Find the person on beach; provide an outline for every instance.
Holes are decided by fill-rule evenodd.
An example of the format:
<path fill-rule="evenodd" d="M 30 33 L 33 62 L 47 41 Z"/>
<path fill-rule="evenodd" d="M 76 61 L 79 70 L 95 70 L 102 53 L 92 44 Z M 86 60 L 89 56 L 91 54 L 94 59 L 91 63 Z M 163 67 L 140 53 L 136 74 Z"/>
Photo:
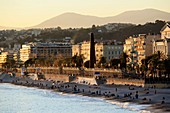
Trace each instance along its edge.
<path fill-rule="evenodd" d="M 138 99 L 138 94 L 135 95 L 136 99 Z"/>
<path fill-rule="evenodd" d="M 163 97 L 162 100 L 161 104 L 164 104 L 165 102 L 165 97 Z"/>
<path fill-rule="evenodd" d="M 55 83 L 53 81 L 51 88 L 52 89 L 54 89 L 55 85 Z"/>
<path fill-rule="evenodd" d="M 138 98 L 138 91 L 136 91 L 136 95 L 135 96 L 137 100 Z"/>

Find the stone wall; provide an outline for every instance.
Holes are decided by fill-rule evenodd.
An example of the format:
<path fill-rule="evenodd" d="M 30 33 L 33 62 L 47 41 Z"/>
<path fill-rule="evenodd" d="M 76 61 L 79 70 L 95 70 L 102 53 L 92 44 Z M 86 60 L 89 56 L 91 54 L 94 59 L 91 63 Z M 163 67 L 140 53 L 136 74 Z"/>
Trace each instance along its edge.
<path fill-rule="evenodd" d="M 126 79 L 112 78 L 108 78 L 106 84 L 110 84 L 123 85 L 131 85 L 140 86 L 144 87 L 144 80 L 132 79 Z"/>
<path fill-rule="evenodd" d="M 69 82 L 69 76 L 65 74 L 45 74 L 45 78 L 48 79 L 58 81 Z M 21 76 L 21 73 L 16 73 L 16 76 Z"/>
<path fill-rule="evenodd" d="M 76 81 L 77 83 L 88 84 L 92 85 L 95 84 L 97 85 L 95 78 L 81 77 L 77 77 Z"/>
<path fill-rule="evenodd" d="M 69 76 L 65 75 L 51 74 L 45 74 L 45 78 L 47 79 L 51 79 L 56 81 L 69 82 Z"/>
<path fill-rule="evenodd" d="M 153 87 L 160 88 L 170 88 L 170 84 L 145 84 L 145 87 L 149 88 Z"/>

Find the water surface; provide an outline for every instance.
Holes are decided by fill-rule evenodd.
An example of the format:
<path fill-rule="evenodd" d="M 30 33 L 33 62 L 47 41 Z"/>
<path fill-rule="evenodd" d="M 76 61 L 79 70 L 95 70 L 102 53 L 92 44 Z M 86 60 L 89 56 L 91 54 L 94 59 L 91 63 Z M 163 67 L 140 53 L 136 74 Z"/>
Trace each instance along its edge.
<path fill-rule="evenodd" d="M 46 90 L 34 88 L 30 88 L 22 86 L 18 86 L 10 84 L 0 84 L 0 113 L 135 113 L 142 112 L 138 110 L 139 106 L 135 105 L 131 106 L 133 108 L 132 110 L 126 109 L 123 108 L 117 105 L 115 105 L 110 102 L 105 101 L 101 99 L 89 97 L 66 94 L 64 94 L 64 95 L 60 93 L 54 92 L 50 90 Z M 127 104 L 123 104 L 124 107 Z"/>

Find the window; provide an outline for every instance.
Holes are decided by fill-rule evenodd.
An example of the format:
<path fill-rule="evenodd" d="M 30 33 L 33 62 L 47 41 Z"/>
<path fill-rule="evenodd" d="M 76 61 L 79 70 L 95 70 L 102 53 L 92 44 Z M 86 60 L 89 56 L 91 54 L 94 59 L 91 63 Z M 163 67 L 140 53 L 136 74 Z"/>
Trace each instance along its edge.
<path fill-rule="evenodd" d="M 167 35 L 168 38 L 170 38 L 170 32 L 168 32 Z"/>

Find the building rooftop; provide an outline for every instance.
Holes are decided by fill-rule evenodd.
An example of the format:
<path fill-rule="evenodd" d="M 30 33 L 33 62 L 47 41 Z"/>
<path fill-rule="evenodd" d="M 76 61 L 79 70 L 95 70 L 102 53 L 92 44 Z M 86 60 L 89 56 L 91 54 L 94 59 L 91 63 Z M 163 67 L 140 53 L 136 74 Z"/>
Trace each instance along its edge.
<path fill-rule="evenodd" d="M 156 40 L 155 42 L 163 42 L 165 40 L 162 39 L 158 39 L 160 40 Z"/>
<path fill-rule="evenodd" d="M 42 47 L 71 47 L 71 44 L 69 43 L 40 43 L 35 46 Z"/>
<path fill-rule="evenodd" d="M 166 22 L 166 23 L 161 30 L 162 31 L 167 27 L 169 27 L 170 29 L 170 21 Z"/>

